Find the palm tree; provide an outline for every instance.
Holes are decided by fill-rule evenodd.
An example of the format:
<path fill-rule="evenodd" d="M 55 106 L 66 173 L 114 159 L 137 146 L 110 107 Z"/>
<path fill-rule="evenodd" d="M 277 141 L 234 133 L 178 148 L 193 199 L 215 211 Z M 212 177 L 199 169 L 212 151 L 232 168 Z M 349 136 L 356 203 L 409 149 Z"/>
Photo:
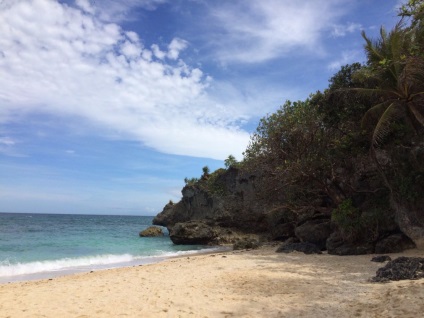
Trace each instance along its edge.
<path fill-rule="evenodd" d="M 420 141 L 424 138 L 424 26 L 418 15 L 414 15 L 417 20 L 406 28 L 402 19 L 390 33 L 381 27 L 379 38 L 374 41 L 367 37 L 363 31 L 362 35 L 365 41 L 365 50 L 368 60 L 367 66 L 358 72 L 358 76 L 365 78 L 369 88 L 358 88 L 356 91 L 375 95 L 378 99 L 377 104 L 371 107 L 365 114 L 362 120 L 364 127 L 373 122 L 370 152 L 379 172 L 390 192 L 390 205 L 394 208 L 398 224 L 401 230 L 412 239 L 420 248 L 424 248 L 424 224 L 422 216 L 422 205 L 418 203 L 411 203 L 403 196 L 398 182 L 410 178 L 418 181 L 423 172 L 421 162 L 417 171 L 407 162 L 409 153 L 397 160 L 406 160 L 403 162 L 392 163 L 397 167 L 382 168 L 377 158 L 376 149 L 382 145 L 385 138 L 392 130 L 394 123 L 402 122 L 411 127 Z M 414 191 L 422 191 L 419 183 L 408 186 Z M 422 6 L 422 1 L 414 1 L 410 3 L 418 3 Z M 412 171 L 406 171 L 404 167 L 410 167 Z"/>
<path fill-rule="evenodd" d="M 416 40 L 422 38 L 415 35 L 422 29 L 410 28 L 404 28 L 401 20 L 391 32 L 387 33 L 383 26 L 380 30 L 380 38 L 375 41 L 369 39 L 363 31 L 362 35 L 366 42 L 365 49 L 368 60 L 368 66 L 358 72 L 357 76 L 364 77 L 374 88 L 357 88 L 359 92 L 372 94 L 378 97 L 379 103 L 370 108 L 365 114 L 362 121 L 363 125 L 367 126 L 371 122 L 376 121 L 371 137 L 372 147 L 378 146 L 390 131 L 391 124 L 402 119 L 416 129 L 424 126 L 424 57 L 421 52 L 416 53 L 414 49 L 417 45 Z"/>

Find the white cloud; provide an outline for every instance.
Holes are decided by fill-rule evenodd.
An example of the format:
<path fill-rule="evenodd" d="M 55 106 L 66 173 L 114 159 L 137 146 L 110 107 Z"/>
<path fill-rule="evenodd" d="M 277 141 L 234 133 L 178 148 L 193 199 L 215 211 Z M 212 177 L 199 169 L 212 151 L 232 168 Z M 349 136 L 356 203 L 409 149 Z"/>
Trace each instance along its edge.
<path fill-rule="evenodd" d="M 230 1 L 214 6 L 210 11 L 214 21 L 213 25 L 220 29 L 219 36 L 211 38 L 210 42 L 217 50 L 218 58 L 225 63 L 230 62 L 257 63 L 280 57 L 286 54 L 296 52 L 300 55 L 310 51 L 317 55 L 322 49 L 320 42 L 322 35 L 334 26 L 334 21 L 338 19 L 348 7 L 346 1 L 336 0 L 317 1 L 313 0 L 298 1 L 294 0 L 265 0 L 261 1 L 251 0 Z"/>
<path fill-rule="evenodd" d="M 363 28 L 361 24 L 355 23 L 347 23 L 349 24 L 341 25 L 334 25 L 333 29 L 332 34 L 334 37 L 343 37 L 349 34 L 356 32 L 358 32 Z"/>
<path fill-rule="evenodd" d="M 69 120 L 81 118 L 104 129 L 110 130 L 126 138 L 136 139 L 153 148 L 166 153 L 223 159 L 231 153 L 240 154 L 245 148 L 249 138 L 248 134 L 238 128 L 238 122 L 244 118 L 240 113 L 220 111 L 226 107 L 209 96 L 207 91 L 209 83 L 200 69 L 193 68 L 178 59 L 180 51 L 186 48 L 187 44 L 183 39 L 174 39 L 165 50 L 154 44 L 151 50 L 144 47 L 134 32 L 125 32 L 117 24 L 103 22 L 91 14 L 90 3 L 82 0 L 77 3 L 84 11 L 48 0 L 37 0 L 19 1 L 5 0 L 0 10 L 0 73 L 0 101 L 2 105 L 0 122 L 8 120 L 12 113 L 15 117 L 24 114 L 42 113 L 61 116 L 68 116 Z M 145 1 L 142 3 L 153 5 L 163 1 Z M 128 3 L 136 1 L 123 1 Z"/>
<path fill-rule="evenodd" d="M 81 8 L 83 10 L 88 13 L 93 14 L 95 13 L 95 10 L 92 4 L 93 2 L 92 0 L 91 2 L 88 0 L 76 0 L 75 2 L 77 6 Z"/>
<path fill-rule="evenodd" d="M 171 42 L 168 47 L 168 52 L 167 57 L 170 59 L 176 60 L 178 57 L 180 52 L 186 48 L 187 46 L 187 42 L 184 40 L 178 38 L 174 38 Z"/>
<path fill-rule="evenodd" d="M 6 136 L 2 137 L 0 137 L 0 154 L 3 155 L 14 157 L 22 157 L 23 155 L 19 153 L 16 149 L 16 145 L 19 143 L 16 140 L 10 137 Z"/>
<path fill-rule="evenodd" d="M 332 71 L 336 71 L 340 69 L 344 65 L 356 62 L 362 62 L 362 61 L 364 57 L 363 52 L 358 50 L 353 50 L 351 51 L 343 51 L 340 57 L 336 60 L 332 62 L 328 65 L 328 68 Z"/>
<path fill-rule="evenodd" d="M 151 46 L 152 50 L 152 51 L 155 57 L 161 60 L 163 60 L 166 56 L 166 52 L 161 51 L 161 50 L 157 44 L 154 44 Z"/>
<path fill-rule="evenodd" d="M 0 137 L 0 145 L 11 146 L 16 144 L 16 143 L 12 138 L 8 137 Z"/>
<path fill-rule="evenodd" d="M 75 4 L 81 9 L 85 12 L 91 14 L 96 15 L 100 20 L 110 22 L 120 22 L 128 20 L 132 20 L 135 18 L 134 13 L 136 9 L 141 8 L 147 10 L 154 10 L 160 5 L 169 1 L 167 0 L 118 0 L 120 1 L 112 0 L 101 0 L 97 1 L 93 0 L 75 0 Z"/>

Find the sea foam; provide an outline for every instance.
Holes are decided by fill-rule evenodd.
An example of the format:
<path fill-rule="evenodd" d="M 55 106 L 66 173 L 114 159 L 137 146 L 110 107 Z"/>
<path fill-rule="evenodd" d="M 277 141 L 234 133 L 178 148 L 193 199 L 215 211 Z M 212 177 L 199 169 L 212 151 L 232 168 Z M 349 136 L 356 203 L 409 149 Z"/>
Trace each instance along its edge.
<path fill-rule="evenodd" d="M 33 274 L 45 272 L 51 272 L 69 270 L 76 268 L 90 268 L 102 265 L 110 265 L 120 263 L 128 263 L 136 260 L 138 258 L 128 254 L 124 254 L 122 255 L 100 255 L 76 258 L 67 258 L 55 260 L 38 261 L 26 263 L 11 263 L 8 261 L 3 261 L 0 266 L 0 277 L 8 277 L 13 276 Z"/>
<path fill-rule="evenodd" d="M 226 250 L 227 248 L 219 247 L 194 250 L 170 252 L 162 251 L 157 251 L 159 254 L 148 256 L 135 256 L 130 254 L 114 255 L 101 255 L 73 258 L 67 258 L 55 260 L 38 261 L 25 263 L 14 263 L 7 260 L 0 262 L 0 280 L 3 278 L 37 274 L 44 273 L 71 272 L 83 272 L 95 269 L 100 269 L 129 266 L 139 264 L 144 264 L 158 262 L 167 258 L 188 255 L 222 251 Z"/>

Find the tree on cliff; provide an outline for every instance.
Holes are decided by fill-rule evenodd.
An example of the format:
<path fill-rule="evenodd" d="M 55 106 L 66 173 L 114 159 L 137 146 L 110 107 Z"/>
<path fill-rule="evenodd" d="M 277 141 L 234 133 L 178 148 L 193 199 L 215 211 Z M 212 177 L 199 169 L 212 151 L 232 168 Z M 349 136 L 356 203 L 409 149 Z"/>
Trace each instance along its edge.
<path fill-rule="evenodd" d="M 373 146 L 378 146 L 390 132 L 394 122 L 403 121 L 415 128 L 419 125 L 424 126 L 424 59 L 421 52 L 416 52 L 414 48 L 416 44 L 416 32 L 403 28 L 401 22 L 388 34 L 383 27 L 380 31 L 380 38 L 374 41 L 368 38 L 364 32 L 362 34 L 366 42 L 365 49 L 368 59 L 368 65 L 356 74 L 363 77 L 367 80 L 375 83 L 375 88 L 359 88 L 359 92 L 376 95 L 380 102 L 367 111 L 363 118 L 364 125 L 375 122 L 371 138 Z"/>
<path fill-rule="evenodd" d="M 227 169 L 233 166 L 235 166 L 239 163 L 238 162 L 234 156 L 233 155 L 229 155 L 227 158 L 227 159 L 224 160 L 224 164 Z"/>
<path fill-rule="evenodd" d="M 412 19 L 411 24 L 411 28 L 420 27 L 422 27 L 424 16 L 424 1 L 422 0 L 409 0 L 407 4 L 402 5 L 400 9 L 399 16 L 404 17 L 409 17 Z"/>
<path fill-rule="evenodd" d="M 322 123 L 322 118 L 317 109 L 309 100 L 293 102 L 288 101 L 276 112 L 261 119 L 258 128 L 252 136 L 251 141 L 245 153 L 245 165 L 252 169 L 261 171 L 264 175 L 263 183 L 260 188 L 260 196 L 265 200 L 276 200 L 284 192 L 284 205 L 291 210 L 297 212 L 307 209 L 323 199 L 323 196 L 329 196 L 333 202 L 341 202 L 344 198 L 339 188 L 330 177 L 332 169 L 332 157 L 334 148 L 332 132 L 325 129 Z"/>
<path fill-rule="evenodd" d="M 363 33 L 368 61 L 366 67 L 357 72 L 356 76 L 373 84 L 371 88 L 358 88 L 357 91 L 365 95 L 377 97 L 379 102 L 369 109 L 365 114 L 362 121 L 365 127 L 372 127 L 371 138 L 371 153 L 374 160 L 378 165 L 380 173 L 391 193 L 390 198 L 391 206 L 394 208 L 399 226 L 403 232 L 413 239 L 418 246 L 424 247 L 424 217 L 422 208 L 424 201 L 422 194 L 424 190 L 424 157 L 423 153 L 424 131 L 424 26 L 423 21 L 424 1 L 409 1 L 408 5 L 403 7 L 402 17 L 411 16 L 412 20 L 410 26 L 405 26 L 403 18 L 390 33 L 381 27 L 379 39 L 373 40 L 369 38 Z M 381 155 L 390 160 L 390 165 L 381 166 L 377 156 L 377 148 Z"/>

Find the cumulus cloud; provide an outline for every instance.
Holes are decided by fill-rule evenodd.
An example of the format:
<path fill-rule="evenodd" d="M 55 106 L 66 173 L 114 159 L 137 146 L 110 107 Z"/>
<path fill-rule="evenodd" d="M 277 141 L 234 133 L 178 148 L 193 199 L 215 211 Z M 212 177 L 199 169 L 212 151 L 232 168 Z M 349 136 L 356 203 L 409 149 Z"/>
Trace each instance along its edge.
<path fill-rule="evenodd" d="M 200 69 L 191 67 L 179 58 L 180 52 L 188 47 L 188 42 L 178 38 L 173 39 L 166 48 L 155 44 L 146 49 L 135 32 L 123 30 L 119 25 L 99 19 L 92 2 L 81 0 L 77 1 L 77 8 L 49 0 L 37 0 L 19 1 L 5 0 L 0 8 L 0 73 L 0 101 L 2 105 L 0 121 L 8 121 L 12 115 L 16 116 L 33 113 L 66 116 L 69 120 L 80 118 L 93 125 L 112 131 L 125 138 L 138 139 L 147 146 L 166 153 L 223 159 L 231 153 L 240 154 L 245 148 L 249 138 L 248 134 L 237 127 L 244 116 L 231 111 L 220 111 L 226 107 L 207 95 L 210 80 Z M 164 2 L 151 0 L 142 2 L 147 6 Z M 122 1 L 128 4 L 136 1 Z"/>
<path fill-rule="evenodd" d="M 186 48 L 187 47 L 187 43 L 185 40 L 177 38 L 174 38 L 168 46 L 168 50 L 167 57 L 171 59 L 176 60 L 178 57 L 180 52 Z"/>
<path fill-rule="evenodd" d="M 347 6 L 346 1 L 336 0 L 317 1 L 313 0 L 298 1 L 294 0 L 265 0 L 261 1 L 251 0 L 218 2 L 219 5 L 212 6 L 210 12 L 214 21 L 213 25 L 220 29 L 219 36 L 211 39 L 211 43 L 217 50 L 218 58 L 224 62 L 232 62 L 253 63 L 262 62 L 279 57 L 289 53 L 297 52 L 301 54 L 307 51 L 317 54 L 321 49 L 320 40 L 325 32 L 329 32 L 334 25 L 334 21 L 342 15 Z"/>

